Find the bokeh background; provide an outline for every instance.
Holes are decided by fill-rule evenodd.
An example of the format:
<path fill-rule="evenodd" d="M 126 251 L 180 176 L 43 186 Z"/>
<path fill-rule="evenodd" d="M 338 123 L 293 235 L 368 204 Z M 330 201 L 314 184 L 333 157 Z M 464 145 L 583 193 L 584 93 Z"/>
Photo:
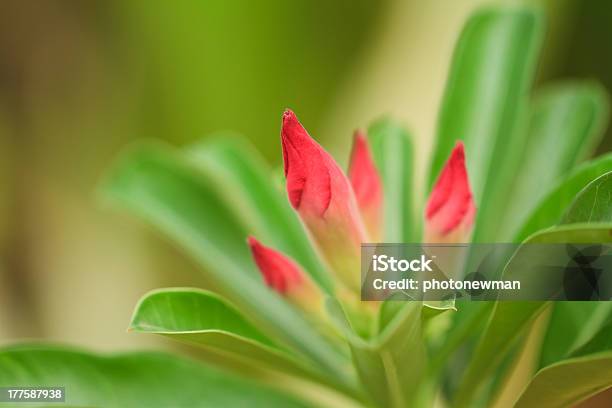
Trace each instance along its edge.
<path fill-rule="evenodd" d="M 155 1 L 3 0 L 0 4 L 0 345 L 29 338 L 61 341 L 106 351 L 166 344 L 154 339 L 125 332 L 133 308 L 140 296 L 150 289 L 166 286 L 202 286 L 206 284 L 192 262 L 157 235 L 127 216 L 101 207 L 95 196 L 96 185 L 119 151 L 136 138 L 158 138 L 177 145 L 189 143 L 220 130 L 235 130 L 251 139 L 271 163 L 280 164 L 279 127 L 283 108 L 292 107 L 312 134 L 345 163 L 350 146 L 351 132 L 388 113 L 404 121 L 416 138 L 418 174 L 422 174 L 431 147 L 437 111 L 454 42 L 466 17 L 477 7 L 488 2 L 480 0 L 354 0 L 350 1 L 310 0 L 209 0 Z M 537 85 L 560 77 L 596 78 L 612 91 L 612 4 L 605 0 L 536 0 L 549 16 L 549 25 L 537 81 Z M 609 132 L 600 149 L 609 152 L 612 139 Z"/>

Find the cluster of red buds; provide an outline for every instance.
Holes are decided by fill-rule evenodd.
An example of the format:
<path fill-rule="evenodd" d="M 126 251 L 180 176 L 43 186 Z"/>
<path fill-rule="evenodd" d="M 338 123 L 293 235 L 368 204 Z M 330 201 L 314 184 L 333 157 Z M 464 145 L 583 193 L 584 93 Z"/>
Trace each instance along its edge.
<path fill-rule="evenodd" d="M 363 242 L 375 242 L 381 239 L 383 234 L 383 184 L 373 159 L 367 139 L 362 131 L 356 131 L 347 176 L 329 153 L 324 150 L 307 132 L 292 111 L 288 110 L 283 114 L 281 136 L 286 186 L 289 201 L 301 219 L 319 251 L 336 278 L 336 284 L 344 291 L 358 293 L 360 289 L 360 247 Z M 469 241 L 474 221 L 476 209 L 468 180 L 463 143 L 458 142 L 438 177 L 427 202 L 424 218 L 425 224 L 423 240 L 428 243 L 459 243 Z M 321 291 L 299 265 L 289 257 L 274 249 L 265 246 L 250 236 L 248 242 L 255 261 L 264 278 L 266 284 L 302 310 L 313 313 L 313 307 L 318 310 L 323 298 Z"/>

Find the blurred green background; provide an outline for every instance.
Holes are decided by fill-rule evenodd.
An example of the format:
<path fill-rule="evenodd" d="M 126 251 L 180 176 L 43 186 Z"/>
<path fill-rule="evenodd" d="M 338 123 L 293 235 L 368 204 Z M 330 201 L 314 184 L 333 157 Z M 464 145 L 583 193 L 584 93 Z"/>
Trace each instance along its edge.
<path fill-rule="evenodd" d="M 96 184 L 115 156 L 129 142 L 142 137 L 163 139 L 174 144 L 186 144 L 219 130 L 234 130 L 249 137 L 271 163 L 280 163 L 279 119 L 284 108 L 293 108 L 309 131 L 345 163 L 353 129 L 387 113 L 405 121 L 416 137 L 418 173 L 424 174 L 451 51 L 464 20 L 477 7 L 488 2 L 479 0 L 287 1 L 208 0 L 162 1 L 4 1 L 0 4 L 0 344 L 31 338 L 65 341 L 104 350 L 140 347 L 160 340 L 125 333 L 135 301 L 149 289 L 165 286 L 202 286 L 206 284 L 188 259 L 130 217 L 103 209 L 94 198 Z M 612 91 L 612 4 L 606 1 L 538 0 L 549 16 L 549 25 L 537 83 L 561 77 L 596 78 Z M 609 151 L 612 139 L 609 132 L 599 151 Z"/>

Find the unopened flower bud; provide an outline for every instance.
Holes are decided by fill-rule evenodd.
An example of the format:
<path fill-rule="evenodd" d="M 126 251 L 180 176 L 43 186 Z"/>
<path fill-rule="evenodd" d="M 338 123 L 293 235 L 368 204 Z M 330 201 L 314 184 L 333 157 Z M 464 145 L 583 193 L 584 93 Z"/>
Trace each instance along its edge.
<path fill-rule="evenodd" d="M 425 226 L 424 241 L 428 243 L 464 243 L 470 241 L 476 210 L 469 182 L 465 161 L 464 146 L 462 142 L 458 142 L 441 172 L 433 188 L 426 207 L 425 216 Z"/>
<path fill-rule="evenodd" d="M 353 190 L 348 179 L 334 160 L 322 147 L 311 138 L 293 113 L 288 109 L 284 114 L 281 134 L 287 191 L 290 202 L 306 226 L 325 258 L 344 285 L 355 291 L 360 290 L 360 244 L 367 241 L 365 229 L 360 216 Z"/>
<path fill-rule="evenodd" d="M 372 156 L 368 142 L 365 136 L 360 130 L 355 133 L 354 141 L 349 168 L 349 179 L 353 188 L 361 215 L 371 241 L 376 242 L 382 240 L 383 216 L 383 191 L 382 182 Z"/>

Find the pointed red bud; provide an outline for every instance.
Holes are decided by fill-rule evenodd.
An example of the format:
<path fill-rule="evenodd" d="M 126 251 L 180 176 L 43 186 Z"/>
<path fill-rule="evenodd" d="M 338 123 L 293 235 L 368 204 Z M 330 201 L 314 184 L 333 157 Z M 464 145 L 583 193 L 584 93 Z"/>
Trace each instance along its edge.
<path fill-rule="evenodd" d="M 434 186 L 426 206 L 425 217 L 425 242 L 435 243 L 452 242 L 465 242 L 469 240 L 474 221 L 476 210 L 469 182 L 465 161 L 464 144 L 458 141 L 449 158 L 441 172 Z"/>
<path fill-rule="evenodd" d="M 382 236 L 383 212 L 383 191 L 382 182 L 372 156 L 370 148 L 367 139 L 362 131 L 355 131 L 354 140 L 351 156 L 348 175 L 355 194 L 358 206 L 368 232 L 370 238 L 374 241 L 379 241 Z"/>
<path fill-rule="evenodd" d="M 322 147 L 311 138 L 292 111 L 286 110 L 283 116 L 281 135 L 287 191 L 292 206 L 298 213 L 327 260 L 338 277 L 349 287 L 358 291 L 360 287 L 360 244 L 366 241 L 365 229 L 358 210 L 354 193 L 348 179 L 334 160 Z"/>
<path fill-rule="evenodd" d="M 255 262 L 263 277 L 265 282 L 268 286 L 299 307 L 308 311 L 319 311 L 322 300 L 322 295 L 319 288 L 314 284 L 310 278 L 294 260 L 278 251 L 264 245 L 251 236 L 246 239 Z"/>
<path fill-rule="evenodd" d="M 339 174 L 340 170 L 330 155 L 308 135 L 292 111 L 286 110 L 284 114 L 281 133 L 284 165 L 288 195 L 291 205 L 297 210 L 312 212 L 320 216 L 324 215 L 331 203 L 332 197 L 332 188 L 336 194 L 342 194 L 346 186 Z"/>
<path fill-rule="evenodd" d="M 267 285 L 276 291 L 281 294 L 285 294 L 291 289 L 302 284 L 304 280 L 304 273 L 298 265 L 292 260 L 281 253 L 273 249 L 263 245 L 253 237 L 247 237 L 247 242 L 251 250 L 254 259 Z"/>

